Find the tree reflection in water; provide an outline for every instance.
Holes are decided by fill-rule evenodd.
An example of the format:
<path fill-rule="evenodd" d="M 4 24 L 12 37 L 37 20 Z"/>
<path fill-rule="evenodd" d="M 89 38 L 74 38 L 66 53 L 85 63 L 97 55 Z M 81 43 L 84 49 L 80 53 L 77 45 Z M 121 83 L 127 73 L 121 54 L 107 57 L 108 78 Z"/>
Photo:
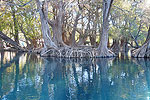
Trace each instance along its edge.
<path fill-rule="evenodd" d="M 113 59 L 100 58 L 94 59 L 88 58 L 76 59 L 74 58 L 70 59 L 48 58 L 40 58 L 39 56 L 32 54 L 21 54 L 17 53 L 8 61 L 4 63 L 4 59 L 5 53 L 1 53 L 0 81 L 0 98 L 3 100 L 7 99 L 8 100 L 32 100 L 30 99 L 37 100 L 134 100 L 143 100 L 147 99 L 150 95 L 150 63 L 149 59 L 133 59 L 127 58 L 121 59 L 117 58 Z"/>

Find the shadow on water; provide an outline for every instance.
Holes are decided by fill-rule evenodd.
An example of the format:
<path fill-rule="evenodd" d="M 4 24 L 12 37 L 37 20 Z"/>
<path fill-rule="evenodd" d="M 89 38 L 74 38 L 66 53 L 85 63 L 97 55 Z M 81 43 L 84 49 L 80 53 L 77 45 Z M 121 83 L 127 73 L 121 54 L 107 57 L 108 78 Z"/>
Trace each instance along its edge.
<path fill-rule="evenodd" d="M 145 100 L 149 98 L 150 94 L 150 63 L 149 59 L 132 59 L 127 57 L 110 59 L 104 58 L 92 59 L 88 58 L 78 59 L 70 59 L 48 58 L 42 58 L 37 55 L 31 54 L 24 54 L 14 53 L 14 56 L 9 60 L 5 62 L 6 53 L 1 53 L 0 81 L 0 99 L 5 100 Z"/>

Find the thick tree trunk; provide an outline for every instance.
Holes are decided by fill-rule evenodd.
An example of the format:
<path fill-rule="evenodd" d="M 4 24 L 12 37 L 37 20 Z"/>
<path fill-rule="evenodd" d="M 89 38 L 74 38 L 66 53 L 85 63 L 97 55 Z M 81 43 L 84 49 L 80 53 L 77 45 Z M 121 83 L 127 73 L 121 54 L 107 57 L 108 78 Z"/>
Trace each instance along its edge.
<path fill-rule="evenodd" d="M 56 19 L 58 22 L 58 30 L 57 28 L 58 32 L 57 39 L 59 43 L 61 46 L 65 46 L 65 45 L 62 38 L 62 32 L 63 20 L 64 20 L 63 15 L 64 14 L 63 7 L 63 1 L 60 1 L 59 4 L 59 8 L 58 17 Z"/>
<path fill-rule="evenodd" d="M 57 47 L 53 41 L 52 40 L 50 34 L 50 30 L 48 24 L 43 15 L 41 11 L 40 13 L 41 23 L 41 28 L 43 36 L 44 42 L 44 46 L 47 48 L 57 48 Z"/>
<path fill-rule="evenodd" d="M 90 37 L 90 41 L 92 46 L 95 47 L 96 47 L 96 36 L 93 36 L 97 34 L 95 34 L 91 36 Z"/>
<path fill-rule="evenodd" d="M 63 40 L 62 31 L 62 26 L 57 24 L 60 24 L 58 23 L 54 23 L 56 24 L 52 25 L 53 35 L 53 40 L 55 44 L 59 47 L 61 47 L 65 46 L 65 44 Z"/>
<path fill-rule="evenodd" d="M 42 6 L 39 0 L 36 0 L 37 6 L 39 10 L 40 17 L 41 23 L 41 29 L 44 41 L 44 47 L 47 51 L 48 48 L 57 48 L 57 46 L 55 44 L 52 40 L 49 27 L 46 16 L 45 17 L 44 13 L 48 8 L 46 7 L 48 6 L 43 4 Z M 44 54 L 45 49 L 43 52 Z"/>
<path fill-rule="evenodd" d="M 98 47 L 99 53 L 99 57 L 111 57 L 116 55 L 111 51 L 109 50 L 107 46 L 108 42 L 108 37 L 109 23 L 108 19 L 111 7 L 113 0 L 103 0 L 103 27 L 101 36 L 100 43 Z"/>
<path fill-rule="evenodd" d="M 108 42 L 108 27 L 107 29 L 104 25 L 103 27 L 103 31 L 101 35 L 101 38 L 99 46 L 98 45 L 99 55 L 101 57 L 111 57 L 116 55 L 111 51 L 109 50 L 107 46 Z"/>
<path fill-rule="evenodd" d="M 63 30 L 62 30 L 64 19 L 64 14 L 63 1 L 57 1 L 58 9 L 56 18 L 53 20 L 49 20 L 48 17 L 48 7 L 46 6 L 48 6 L 46 2 L 45 2 L 44 6 L 46 7 L 44 9 L 46 10 L 43 12 L 46 17 L 47 20 L 49 24 L 52 28 L 53 32 L 53 40 L 55 44 L 59 47 L 67 46 L 64 42 L 62 38 Z"/>
<path fill-rule="evenodd" d="M 132 57 L 138 57 L 136 58 L 140 57 L 138 58 L 142 57 L 149 58 L 150 56 L 150 26 L 148 32 L 148 33 L 145 43 L 139 48 L 132 51 Z"/>

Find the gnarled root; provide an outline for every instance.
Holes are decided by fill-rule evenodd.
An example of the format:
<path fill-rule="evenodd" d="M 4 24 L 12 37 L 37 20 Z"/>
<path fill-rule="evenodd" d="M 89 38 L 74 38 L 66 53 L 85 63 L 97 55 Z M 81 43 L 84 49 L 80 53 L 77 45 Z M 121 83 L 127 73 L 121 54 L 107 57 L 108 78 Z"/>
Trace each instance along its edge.
<path fill-rule="evenodd" d="M 97 51 L 97 55 L 95 56 L 104 58 L 111 57 L 115 57 L 116 56 L 115 53 L 114 54 L 111 50 L 107 49 L 99 51 L 99 48 Z"/>
<path fill-rule="evenodd" d="M 68 58 L 85 58 L 89 57 L 87 58 L 102 57 L 114 57 L 115 55 L 112 51 L 108 50 L 105 50 L 105 52 L 101 52 L 100 54 L 99 50 L 97 50 L 94 48 L 68 48 L 63 47 L 59 48 L 55 49 L 56 48 L 43 49 L 41 53 L 41 56 L 51 57 L 55 57 Z"/>
<path fill-rule="evenodd" d="M 145 58 L 143 57 L 147 58 L 150 57 L 150 41 L 144 44 L 144 45 L 139 48 L 132 51 L 131 54 L 132 52 L 132 57 L 141 58 Z"/>

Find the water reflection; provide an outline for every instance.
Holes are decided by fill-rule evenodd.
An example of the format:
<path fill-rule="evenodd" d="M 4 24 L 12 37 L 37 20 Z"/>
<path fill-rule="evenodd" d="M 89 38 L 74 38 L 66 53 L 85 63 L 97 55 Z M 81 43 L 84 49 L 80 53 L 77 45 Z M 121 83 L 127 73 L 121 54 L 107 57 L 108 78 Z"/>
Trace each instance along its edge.
<path fill-rule="evenodd" d="M 13 53 L 7 52 L 8 53 L 1 52 L 0 79 L 0 99 L 5 100 L 32 100 L 30 99 L 37 100 L 147 100 L 150 96 L 150 63 L 149 59 L 125 59 L 127 58 L 121 59 L 117 58 L 113 59 L 72 59 L 47 58 L 40 58 L 38 55 L 30 54 Z"/>

